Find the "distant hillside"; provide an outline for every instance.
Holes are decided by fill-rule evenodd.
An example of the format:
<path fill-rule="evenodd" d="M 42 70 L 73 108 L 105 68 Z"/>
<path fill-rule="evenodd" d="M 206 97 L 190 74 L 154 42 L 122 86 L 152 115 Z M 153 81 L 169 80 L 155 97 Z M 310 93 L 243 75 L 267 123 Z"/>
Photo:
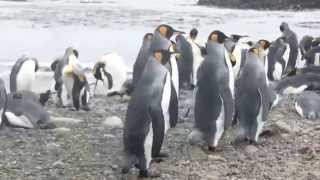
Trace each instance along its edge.
<path fill-rule="evenodd" d="M 285 9 L 311 9 L 320 8 L 320 0 L 199 0 L 198 3 L 200 5 L 208 5 L 226 7 L 231 8 L 252 9 L 272 9 L 276 10 Z"/>

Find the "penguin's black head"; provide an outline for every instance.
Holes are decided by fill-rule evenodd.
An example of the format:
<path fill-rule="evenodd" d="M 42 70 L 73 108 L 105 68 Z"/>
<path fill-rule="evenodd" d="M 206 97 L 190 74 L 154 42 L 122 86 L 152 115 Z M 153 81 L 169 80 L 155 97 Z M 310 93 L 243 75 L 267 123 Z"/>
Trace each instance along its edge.
<path fill-rule="evenodd" d="M 287 29 L 289 29 L 289 25 L 285 22 L 282 22 L 280 26 L 280 31 L 283 32 Z"/>
<path fill-rule="evenodd" d="M 60 62 L 60 59 L 55 59 L 57 60 L 53 61 L 50 67 L 52 71 L 55 71 L 58 63 Z"/>
<path fill-rule="evenodd" d="M 77 59 L 79 56 L 79 54 L 77 50 L 75 49 L 73 49 L 73 53 L 76 57 Z"/>
<path fill-rule="evenodd" d="M 93 70 L 93 74 L 96 79 L 99 80 L 103 81 L 101 72 L 101 68 L 104 72 L 105 64 L 101 62 L 97 62 L 99 63 L 96 63 Z"/>
<path fill-rule="evenodd" d="M 184 32 L 176 30 L 170 26 L 166 24 L 161 24 L 163 25 L 159 25 L 156 29 L 156 32 L 157 30 L 160 34 L 162 36 L 168 39 L 169 39 L 175 34 L 184 34 Z"/>
<path fill-rule="evenodd" d="M 143 38 L 143 41 L 151 41 L 153 37 L 153 34 L 151 33 L 146 33 Z"/>
<path fill-rule="evenodd" d="M 39 100 L 42 106 L 45 106 L 46 102 L 50 99 L 51 93 L 50 89 L 49 91 L 48 89 L 45 93 L 41 93 L 40 96 Z"/>
<path fill-rule="evenodd" d="M 190 34 L 189 35 L 191 39 L 196 39 L 196 38 L 198 34 L 198 30 L 195 28 L 193 28 L 190 32 Z"/>
<path fill-rule="evenodd" d="M 155 50 L 153 53 L 153 57 L 159 62 L 163 65 L 164 65 L 170 60 L 171 52 L 170 54 L 169 50 L 165 50 L 161 49 L 159 50 Z"/>
<path fill-rule="evenodd" d="M 247 35 L 239 35 L 233 34 L 232 33 L 231 38 L 234 42 L 238 42 L 241 38 L 248 37 Z"/>
<path fill-rule="evenodd" d="M 217 42 L 221 44 L 225 42 L 224 41 L 228 38 L 223 32 L 217 30 L 215 31 L 214 31 L 209 35 L 208 40 L 209 41 Z"/>

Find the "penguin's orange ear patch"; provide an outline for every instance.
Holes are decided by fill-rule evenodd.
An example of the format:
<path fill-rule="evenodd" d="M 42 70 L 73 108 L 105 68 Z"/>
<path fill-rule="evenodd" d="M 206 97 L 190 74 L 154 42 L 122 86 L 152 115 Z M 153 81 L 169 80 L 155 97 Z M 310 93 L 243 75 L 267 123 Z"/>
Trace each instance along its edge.
<path fill-rule="evenodd" d="M 269 48 L 270 44 L 270 42 L 266 40 L 260 40 L 259 43 L 261 47 L 265 50 L 268 48 Z"/>
<path fill-rule="evenodd" d="M 218 34 L 214 33 L 210 36 L 210 40 L 216 42 L 218 41 Z"/>
<path fill-rule="evenodd" d="M 161 63 L 161 62 L 163 58 L 163 56 L 161 52 L 155 52 L 154 54 L 154 58 Z"/>
<path fill-rule="evenodd" d="M 167 35 L 167 31 L 168 31 L 167 27 L 163 26 L 162 25 L 159 29 L 159 31 L 162 36 L 166 36 Z"/>

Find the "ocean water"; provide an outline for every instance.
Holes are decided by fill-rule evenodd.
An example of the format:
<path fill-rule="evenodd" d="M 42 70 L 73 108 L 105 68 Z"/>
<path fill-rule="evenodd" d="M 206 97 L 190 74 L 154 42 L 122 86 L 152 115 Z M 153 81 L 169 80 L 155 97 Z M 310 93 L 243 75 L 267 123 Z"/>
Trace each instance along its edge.
<path fill-rule="evenodd" d="M 128 66 L 132 67 L 141 44 L 143 35 L 148 32 L 152 32 L 156 26 L 162 23 L 167 23 L 180 30 L 187 32 L 194 27 L 198 28 L 200 36 L 204 41 L 212 30 L 221 30 L 228 34 L 237 34 L 248 35 L 256 39 L 264 39 L 273 40 L 280 35 L 279 26 L 281 22 L 286 21 L 300 38 L 304 35 L 320 36 L 320 10 L 290 11 L 269 11 L 239 10 L 200 6 L 196 6 L 196 0 L 71 0 L 30 0 L 26 2 L 20 2 L 0 1 L 0 75 L 9 74 L 11 66 L 20 56 L 25 55 L 37 58 L 42 66 L 47 66 L 57 57 L 63 55 L 64 51 L 69 45 L 79 50 L 80 60 L 85 66 L 93 66 L 99 57 L 108 52 L 117 52 L 122 56 Z M 80 3 L 90 1 L 94 3 Z"/>

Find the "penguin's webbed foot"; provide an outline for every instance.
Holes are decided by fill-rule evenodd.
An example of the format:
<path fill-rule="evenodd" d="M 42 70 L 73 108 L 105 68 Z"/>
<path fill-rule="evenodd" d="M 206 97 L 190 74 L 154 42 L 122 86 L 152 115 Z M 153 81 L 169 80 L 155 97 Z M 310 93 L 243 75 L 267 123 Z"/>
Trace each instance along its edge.
<path fill-rule="evenodd" d="M 169 156 L 169 154 L 167 153 L 159 153 L 158 155 L 154 156 L 153 155 L 152 161 L 158 163 L 165 161 L 164 160 L 164 158 L 168 158 Z"/>
<path fill-rule="evenodd" d="M 216 152 L 216 147 L 210 146 L 208 146 L 208 151 L 211 152 Z"/>
<path fill-rule="evenodd" d="M 145 170 L 140 170 L 139 173 L 139 177 L 142 178 L 156 178 L 161 176 L 162 175 L 158 172 L 156 172 Z"/>
<path fill-rule="evenodd" d="M 83 105 L 82 110 L 86 111 L 90 111 L 91 110 L 88 106 L 84 106 Z"/>

